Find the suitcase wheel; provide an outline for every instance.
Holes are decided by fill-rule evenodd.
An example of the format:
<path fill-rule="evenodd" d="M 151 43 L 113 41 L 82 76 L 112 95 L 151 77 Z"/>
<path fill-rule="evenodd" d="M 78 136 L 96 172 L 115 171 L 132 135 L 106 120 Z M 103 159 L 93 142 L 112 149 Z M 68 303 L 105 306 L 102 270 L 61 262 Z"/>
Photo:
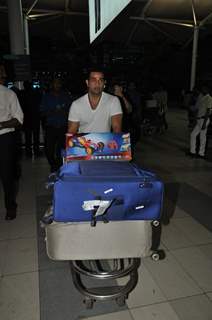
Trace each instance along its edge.
<path fill-rule="evenodd" d="M 152 226 L 154 227 L 158 227 L 160 223 L 158 220 L 154 220 L 153 222 L 152 220 Z"/>
<path fill-rule="evenodd" d="M 117 305 L 121 307 L 124 306 L 125 306 L 126 302 L 126 298 L 127 297 L 123 296 L 116 299 L 116 301 Z"/>
<path fill-rule="evenodd" d="M 165 259 L 166 255 L 164 250 L 156 250 L 158 251 L 154 251 L 151 255 L 152 260 L 156 261 Z"/>
<path fill-rule="evenodd" d="M 156 252 L 153 252 L 151 256 L 152 260 L 157 261 L 160 259 L 159 256 L 160 255 Z"/>

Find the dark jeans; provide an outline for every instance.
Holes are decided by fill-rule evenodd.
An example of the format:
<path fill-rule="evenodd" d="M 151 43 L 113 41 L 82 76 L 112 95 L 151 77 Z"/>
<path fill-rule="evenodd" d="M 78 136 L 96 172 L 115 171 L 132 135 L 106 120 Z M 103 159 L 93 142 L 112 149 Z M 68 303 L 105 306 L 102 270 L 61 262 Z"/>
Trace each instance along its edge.
<path fill-rule="evenodd" d="M 15 133 L 13 132 L 12 132 L 0 135 L 0 178 L 2 182 L 3 186 L 4 195 L 5 203 L 5 207 L 8 211 L 12 211 L 16 210 L 17 205 L 16 202 L 16 192 L 15 169 L 16 160 L 15 143 Z"/>
<path fill-rule="evenodd" d="M 57 128 L 53 127 L 46 127 L 45 144 L 45 148 L 46 156 L 50 166 L 51 170 L 51 172 L 58 170 L 60 166 L 61 166 L 63 162 L 61 154 L 62 149 L 66 148 L 65 147 L 65 141 L 66 127 Z"/>
<path fill-rule="evenodd" d="M 161 116 L 161 120 L 162 124 L 161 122 L 162 126 L 164 126 L 164 127 L 167 131 L 168 127 L 168 124 L 166 119 L 166 115 L 164 112 Z"/>

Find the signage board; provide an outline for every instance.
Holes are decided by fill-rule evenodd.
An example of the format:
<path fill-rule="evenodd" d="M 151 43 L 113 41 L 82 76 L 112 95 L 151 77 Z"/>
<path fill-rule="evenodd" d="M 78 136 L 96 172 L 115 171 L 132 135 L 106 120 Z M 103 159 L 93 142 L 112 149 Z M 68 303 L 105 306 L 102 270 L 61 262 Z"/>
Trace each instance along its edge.
<path fill-rule="evenodd" d="M 132 0 L 89 0 L 89 15 L 90 37 L 90 43 L 92 43 L 99 35 L 112 21 Z"/>

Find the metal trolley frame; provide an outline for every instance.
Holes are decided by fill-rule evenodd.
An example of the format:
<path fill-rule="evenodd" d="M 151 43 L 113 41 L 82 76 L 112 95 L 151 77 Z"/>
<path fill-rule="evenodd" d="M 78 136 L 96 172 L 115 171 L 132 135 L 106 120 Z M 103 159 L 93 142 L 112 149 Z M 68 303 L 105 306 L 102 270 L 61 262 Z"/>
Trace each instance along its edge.
<path fill-rule="evenodd" d="M 129 294 L 135 287 L 138 281 L 138 268 L 140 264 L 140 258 L 130 258 L 128 259 L 113 259 L 113 265 L 111 270 L 105 270 L 101 260 L 77 261 L 71 261 L 71 269 L 73 280 L 75 286 L 84 297 L 84 301 L 86 308 L 91 309 L 95 301 L 100 301 L 115 300 L 119 306 L 123 306 Z M 82 278 L 83 276 L 99 280 L 120 279 L 129 276 L 129 279 L 125 285 L 104 286 L 98 287 L 87 288 L 84 284 Z"/>
<path fill-rule="evenodd" d="M 156 248 L 152 251 L 148 246 L 148 251 L 141 252 L 136 250 L 142 245 L 142 238 L 134 238 L 135 234 L 142 234 L 142 226 L 144 226 L 142 222 L 131 222 L 131 225 L 122 222 L 121 224 L 117 223 L 113 224 L 108 223 L 106 225 L 98 223 L 96 227 L 91 231 L 95 231 L 92 238 L 90 232 L 91 224 L 76 224 L 56 223 L 44 224 L 46 231 L 46 237 L 47 253 L 50 259 L 57 260 L 66 260 L 70 261 L 71 272 L 74 284 L 77 289 L 84 297 L 84 301 L 86 308 L 91 309 L 95 301 L 105 301 L 114 300 L 119 306 L 123 306 L 130 293 L 136 287 L 138 280 L 138 269 L 140 265 L 141 258 L 149 255 L 156 261 L 165 257 L 164 251 Z M 113 245 L 116 249 L 121 243 L 121 253 L 115 251 L 117 255 L 110 259 L 110 250 L 105 248 L 105 244 L 98 246 L 97 253 L 94 248 L 98 238 L 101 234 L 104 227 L 111 232 L 109 234 L 105 233 L 106 239 L 106 243 L 111 241 L 110 245 Z M 129 252 L 129 248 L 132 248 L 133 240 L 127 249 L 123 243 L 114 242 L 120 234 L 120 230 L 127 226 L 129 232 L 127 240 L 132 239 L 136 241 L 133 248 L 133 253 L 134 257 L 128 257 Z M 108 285 L 107 280 L 118 280 L 123 278 L 123 285 Z M 160 225 L 159 221 L 149 221 L 148 224 L 152 230 L 157 229 Z M 93 279 L 94 286 L 97 282 L 98 286 L 88 287 L 85 283 L 87 278 Z M 85 238 L 89 239 L 88 243 L 88 247 L 81 248 L 84 243 Z M 78 243 L 78 249 L 73 244 L 74 241 Z M 106 249 L 107 255 L 101 253 Z M 65 246 L 67 251 L 62 250 Z M 89 255 L 87 254 L 87 250 L 90 250 Z M 100 281 L 104 282 L 102 287 Z M 124 233 L 125 238 L 128 234 Z M 80 254 L 78 253 L 80 248 Z"/>

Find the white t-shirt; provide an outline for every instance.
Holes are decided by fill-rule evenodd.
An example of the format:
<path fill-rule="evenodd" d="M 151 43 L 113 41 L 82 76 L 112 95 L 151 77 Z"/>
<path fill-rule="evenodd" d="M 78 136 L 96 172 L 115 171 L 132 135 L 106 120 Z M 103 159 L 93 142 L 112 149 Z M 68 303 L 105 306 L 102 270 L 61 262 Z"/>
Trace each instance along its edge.
<path fill-rule="evenodd" d="M 111 117 L 118 114 L 122 114 L 122 110 L 120 102 L 118 98 L 112 95 L 103 92 L 98 105 L 96 109 L 92 109 L 89 101 L 88 94 L 86 94 L 73 102 L 70 109 L 69 114 L 68 121 L 79 122 L 79 133 L 100 132 L 111 132 Z"/>
<path fill-rule="evenodd" d="M 15 93 L 11 90 L 2 85 L 0 85 L 0 122 L 2 122 L 10 120 L 13 118 L 17 119 L 22 125 L 23 122 L 23 113 L 20 106 L 18 99 Z M 12 128 L 3 128 L 5 129 L 0 129 L 0 135 L 3 134 L 14 131 L 16 129 Z"/>

